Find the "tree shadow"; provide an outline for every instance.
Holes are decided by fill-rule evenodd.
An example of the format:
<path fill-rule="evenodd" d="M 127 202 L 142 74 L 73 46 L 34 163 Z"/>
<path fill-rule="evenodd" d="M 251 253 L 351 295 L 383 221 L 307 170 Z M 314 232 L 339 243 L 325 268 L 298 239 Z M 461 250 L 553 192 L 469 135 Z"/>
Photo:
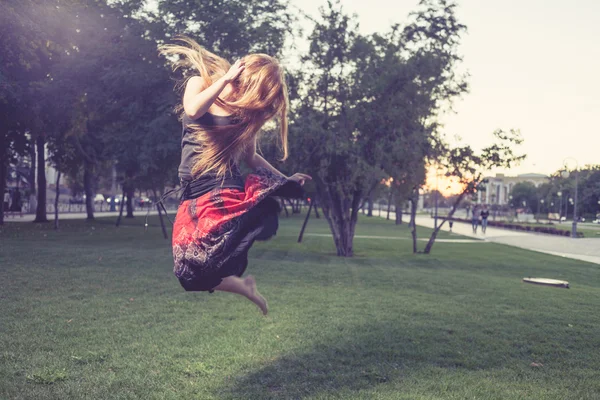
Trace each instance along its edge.
<path fill-rule="evenodd" d="M 457 328 L 448 320 L 446 324 L 427 321 L 426 325 L 416 323 L 402 324 L 398 321 L 378 322 L 356 326 L 338 327 L 336 334 L 318 342 L 308 351 L 294 351 L 245 376 L 240 377 L 229 387 L 222 390 L 220 397 L 242 399 L 301 399 L 318 395 L 333 395 L 372 388 L 378 385 L 400 380 L 425 368 L 439 368 L 473 370 L 497 368 L 512 356 L 520 358 L 527 349 L 516 348 L 507 341 L 492 347 L 488 342 L 496 334 L 493 330 L 469 325 L 469 323 L 453 321 Z M 469 334 L 474 331 L 479 332 L 475 335 Z"/>

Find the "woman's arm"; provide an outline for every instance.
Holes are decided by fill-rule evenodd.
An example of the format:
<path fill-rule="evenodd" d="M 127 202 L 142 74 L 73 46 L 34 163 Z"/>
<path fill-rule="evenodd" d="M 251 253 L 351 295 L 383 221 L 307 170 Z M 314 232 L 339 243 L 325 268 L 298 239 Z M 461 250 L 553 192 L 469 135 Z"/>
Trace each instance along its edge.
<path fill-rule="evenodd" d="M 256 153 L 256 138 L 254 144 L 250 148 L 246 155 L 245 159 L 246 163 L 251 169 L 255 170 L 258 168 L 265 168 L 269 170 L 275 174 L 283 177 L 289 180 L 295 181 L 303 185 L 306 180 L 311 180 L 312 178 L 308 175 L 301 173 L 297 173 L 291 176 L 292 177 L 287 177 L 274 167 L 267 161 L 263 157 Z"/>
<path fill-rule="evenodd" d="M 199 76 L 195 76 L 189 79 L 187 83 L 183 99 L 183 105 L 185 113 L 192 119 L 197 119 L 207 112 L 227 84 L 234 80 L 244 69 L 244 63 L 238 60 L 224 76 L 219 79 L 209 86 L 203 78 Z"/>
<path fill-rule="evenodd" d="M 256 138 L 254 142 L 250 147 L 245 156 L 245 161 L 249 168 L 255 170 L 261 167 L 271 171 L 275 174 L 283 177 L 287 179 L 285 175 L 275 168 L 267 161 L 263 157 L 256 153 Z"/>

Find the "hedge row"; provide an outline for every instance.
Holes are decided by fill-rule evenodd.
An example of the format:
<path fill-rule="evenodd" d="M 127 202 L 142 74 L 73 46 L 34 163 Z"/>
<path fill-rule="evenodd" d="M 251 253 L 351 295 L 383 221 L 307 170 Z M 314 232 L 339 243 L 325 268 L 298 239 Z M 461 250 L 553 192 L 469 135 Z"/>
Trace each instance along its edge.
<path fill-rule="evenodd" d="M 493 221 L 488 219 L 488 226 L 506 229 L 518 230 L 519 231 L 534 232 L 554 235 L 571 237 L 571 230 L 558 229 L 554 227 L 548 226 L 530 226 L 521 224 L 517 224 L 509 223 L 502 221 Z M 452 220 L 460 222 L 471 223 L 471 219 L 457 218 L 452 217 Z M 581 232 L 577 232 L 577 237 L 584 237 L 584 234 Z"/>

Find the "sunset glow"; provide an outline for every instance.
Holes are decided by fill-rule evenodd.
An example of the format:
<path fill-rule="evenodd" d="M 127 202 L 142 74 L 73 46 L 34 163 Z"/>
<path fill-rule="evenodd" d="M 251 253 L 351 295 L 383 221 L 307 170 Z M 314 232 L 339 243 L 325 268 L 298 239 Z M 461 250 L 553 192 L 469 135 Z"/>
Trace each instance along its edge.
<path fill-rule="evenodd" d="M 441 172 L 436 180 L 436 175 L 437 169 L 433 166 L 431 166 L 428 171 L 426 178 L 426 182 L 423 188 L 427 191 L 435 190 L 437 185 L 437 189 L 445 196 L 448 196 L 460 193 L 463 189 L 463 185 L 460 184 L 456 178 L 451 178 L 445 177 Z"/>

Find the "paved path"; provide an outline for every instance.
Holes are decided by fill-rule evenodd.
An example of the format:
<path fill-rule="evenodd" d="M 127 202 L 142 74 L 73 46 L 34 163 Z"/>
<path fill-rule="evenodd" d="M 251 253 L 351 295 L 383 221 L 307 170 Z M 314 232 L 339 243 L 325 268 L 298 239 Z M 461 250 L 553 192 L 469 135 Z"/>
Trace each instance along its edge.
<path fill-rule="evenodd" d="M 582 238 L 574 239 L 566 237 L 535 233 L 515 231 L 513 230 L 488 227 L 485 236 L 481 231 L 481 226 L 477 234 L 473 234 L 470 223 L 455 222 L 453 225 L 453 232 L 459 234 L 469 237 L 482 239 L 488 242 L 499 243 L 544 253 L 600 264 L 600 239 L 592 238 Z M 434 220 L 426 216 L 417 216 L 417 224 L 423 226 L 433 228 Z M 441 229 L 447 231 L 450 229 L 447 222 Z"/>
<path fill-rule="evenodd" d="M 5 222 L 32 222 L 35 218 L 35 214 L 23 214 L 22 217 L 18 215 L 11 215 L 5 216 Z M 82 213 L 59 213 L 59 220 L 82 219 L 86 219 L 88 214 L 84 212 Z M 106 217 L 117 217 L 119 213 L 118 211 L 111 212 L 109 211 L 102 212 L 94 212 L 94 216 L 97 218 Z M 147 210 L 135 210 L 133 214 L 137 217 L 146 215 Z M 47 217 L 49 221 L 54 221 L 54 213 L 47 213 Z M 177 212 L 174 210 L 168 210 L 169 217 Z M 157 211 L 154 209 L 150 211 L 150 215 L 157 215 Z M 127 214 L 124 210 L 123 217 Z"/>

